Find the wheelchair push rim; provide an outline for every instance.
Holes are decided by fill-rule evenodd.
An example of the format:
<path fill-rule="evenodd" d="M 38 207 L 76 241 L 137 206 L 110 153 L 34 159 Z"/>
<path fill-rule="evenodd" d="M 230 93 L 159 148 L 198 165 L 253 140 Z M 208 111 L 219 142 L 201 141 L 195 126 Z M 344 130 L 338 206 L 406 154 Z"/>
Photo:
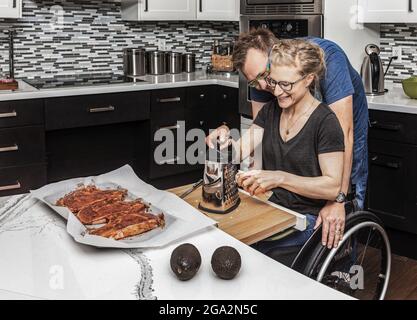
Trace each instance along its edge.
<path fill-rule="evenodd" d="M 343 248 L 344 244 L 356 233 L 361 230 L 365 228 L 370 228 L 374 231 L 378 231 L 380 236 L 385 244 L 385 252 L 381 252 L 381 263 L 385 265 L 385 269 L 383 273 L 379 273 L 378 276 L 377 291 L 381 291 L 375 293 L 374 299 L 383 300 L 386 294 L 388 286 L 391 268 L 391 253 L 389 240 L 387 235 L 385 231 L 381 226 L 381 225 L 372 221 L 368 221 L 366 222 L 362 222 L 354 226 L 346 232 L 339 244 L 337 248 L 331 249 L 321 266 L 316 279 L 319 282 L 323 282 L 324 277 L 327 271 L 333 260 L 338 252 L 338 248 Z M 382 288 L 380 281 L 383 281 Z M 365 254 L 366 252 L 366 246 L 365 248 Z M 384 266 L 380 266 L 383 268 Z"/>

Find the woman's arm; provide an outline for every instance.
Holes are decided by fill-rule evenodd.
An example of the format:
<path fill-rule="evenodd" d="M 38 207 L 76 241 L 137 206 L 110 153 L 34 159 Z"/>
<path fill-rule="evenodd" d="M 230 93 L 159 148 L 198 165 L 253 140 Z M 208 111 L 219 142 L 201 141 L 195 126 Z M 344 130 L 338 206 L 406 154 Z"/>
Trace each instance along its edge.
<path fill-rule="evenodd" d="M 279 187 L 309 198 L 316 199 L 335 200 L 340 190 L 342 181 L 343 169 L 343 164 L 344 152 L 333 152 L 319 155 L 319 164 L 322 172 L 322 176 L 316 177 L 305 177 L 296 175 L 281 171 L 277 171 L 255 170 L 240 174 L 238 178 L 238 182 L 244 189 L 252 194 L 262 193 L 269 190 Z"/>

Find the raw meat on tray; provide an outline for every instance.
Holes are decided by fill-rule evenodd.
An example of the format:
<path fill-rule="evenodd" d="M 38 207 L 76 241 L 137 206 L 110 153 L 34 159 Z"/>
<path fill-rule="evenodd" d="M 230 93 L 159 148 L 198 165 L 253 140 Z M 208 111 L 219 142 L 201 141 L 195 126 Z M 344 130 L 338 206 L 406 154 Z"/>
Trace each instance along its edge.
<path fill-rule="evenodd" d="M 85 225 L 106 224 L 98 228 L 88 228 L 89 234 L 101 236 L 118 240 L 144 233 L 159 227 L 163 228 L 165 224 L 164 214 L 153 215 L 150 211 L 150 207 L 140 199 L 129 201 L 124 201 L 129 192 L 124 189 L 110 189 L 102 190 L 93 185 L 80 187 L 61 198 L 56 202 L 56 206 L 65 206 L 75 214 L 79 221 Z"/>

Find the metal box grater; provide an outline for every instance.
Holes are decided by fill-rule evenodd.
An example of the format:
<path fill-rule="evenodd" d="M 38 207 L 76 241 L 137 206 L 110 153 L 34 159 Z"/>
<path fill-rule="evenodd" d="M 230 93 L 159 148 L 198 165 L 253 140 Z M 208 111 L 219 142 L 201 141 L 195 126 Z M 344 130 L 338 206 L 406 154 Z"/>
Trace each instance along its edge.
<path fill-rule="evenodd" d="M 202 199 L 199 204 L 200 209 L 211 213 L 224 214 L 231 212 L 239 206 L 240 202 L 238 187 L 235 178 L 238 171 L 238 165 L 232 163 L 232 155 L 231 146 L 224 151 L 219 151 L 219 147 L 216 151 L 207 152 L 203 179 L 202 194 Z"/>

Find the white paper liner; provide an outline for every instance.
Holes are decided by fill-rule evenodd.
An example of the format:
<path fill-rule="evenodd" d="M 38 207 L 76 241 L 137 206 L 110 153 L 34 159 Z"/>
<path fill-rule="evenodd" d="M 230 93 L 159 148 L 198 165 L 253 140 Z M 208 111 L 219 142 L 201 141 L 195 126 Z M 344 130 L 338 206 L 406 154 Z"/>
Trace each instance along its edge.
<path fill-rule="evenodd" d="M 116 248 L 153 248 L 162 247 L 215 224 L 216 222 L 203 214 L 177 196 L 169 192 L 159 190 L 138 178 L 130 166 L 126 165 L 121 168 L 105 174 L 94 177 L 78 178 L 72 179 L 50 184 L 36 190 L 31 191 L 32 196 L 40 200 L 60 215 L 67 220 L 67 231 L 75 240 L 80 243 L 97 247 Z M 109 188 L 113 189 L 120 187 L 128 190 L 128 195 L 127 200 L 132 200 L 139 197 L 151 206 L 151 213 L 156 214 L 163 212 L 165 219 L 165 228 L 158 228 L 140 235 L 120 240 L 116 240 L 88 234 L 86 228 L 74 215 L 68 208 L 54 205 L 59 198 L 72 191 L 81 185 L 93 184 L 100 188 Z"/>

